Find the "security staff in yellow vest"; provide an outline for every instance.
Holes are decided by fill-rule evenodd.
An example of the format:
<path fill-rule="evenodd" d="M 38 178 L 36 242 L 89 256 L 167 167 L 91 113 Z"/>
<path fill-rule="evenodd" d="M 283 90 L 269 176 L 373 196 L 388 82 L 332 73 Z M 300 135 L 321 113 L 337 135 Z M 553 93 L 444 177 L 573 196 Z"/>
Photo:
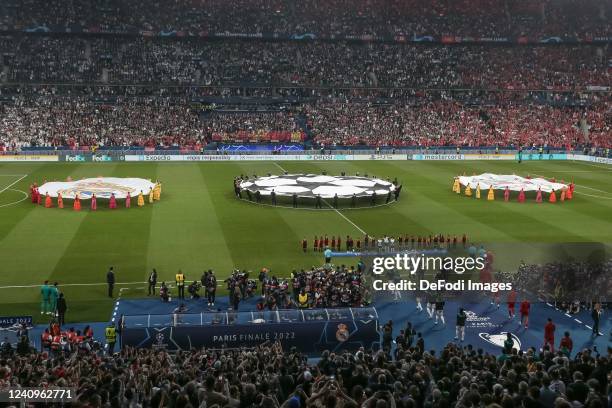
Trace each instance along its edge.
<path fill-rule="evenodd" d="M 185 282 L 186 278 L 184 274 L 183 274 L 181 270 L 180 269 L 176 275 L 175 279 L 178 290 L 178 297 L 179 299 L 183 299 L 185 298 L 184 294 L 185 290 Z"/>
<path fill-rule="evenodd" d="M 105 335 L 108 348 L 108 355 L 112 355 L 114 351 L 114 347 L 116 343 L 117 336 L 117 332 L 115 327 L 113 323 L 109 323 L 109 324 L 105 329 Z"/>
<path fill-rule="evenodd" d="M 298 296 L 298 304 L 299 308 L 308 308 L 308 295 L 303 288 L 302 290 Z"/>

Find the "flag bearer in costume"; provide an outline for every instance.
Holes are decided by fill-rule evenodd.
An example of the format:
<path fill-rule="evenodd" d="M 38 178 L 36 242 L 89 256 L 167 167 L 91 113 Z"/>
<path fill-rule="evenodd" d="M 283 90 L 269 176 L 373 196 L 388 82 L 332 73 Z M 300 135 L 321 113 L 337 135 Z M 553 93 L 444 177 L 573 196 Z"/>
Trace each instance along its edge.
<path fill-rule="evenodd" d="M 153 196 L 154 200 L 159 201 L 161 196 L 161 183 L 158 182 L 157 181 L 153 190 Z"/>
<path fill-rule="evenodd" d="M 525 194 L 523 188 L 521 188 L 521 192 L 520 190 L 518 197 L 518 202 L 520 203 L 524 203 L 525 201 Z"/>
<path fill-rule="evenodd" d="M 460 194 L 460 186 L 459 179 L 455 177 L 452 189 L 453 192 Z"/>
<path fill-rule="evenodd" d="M 125 202 L 125 206 L 126 208 L 130 208 L 131 204 L 131 197 L 130 192 L 128 192 L 126 198 Z"/>
<path fill-rule="evenodd" d="M 63 203 L 63 199 L 61 195 L 62 194 L 58 192 L 57 202 L 58 208 L 63 209 L 64 207 Z"/>
<path fill-rule="evenodd" d="M 96 194 L 92 194 L 91 203 L 91 209 L 92 211 L 96 211 L 97 209 L 97 199 L 95 195 Z"/>
<path fill-rule="evenodd" d="M 37 205 L 41 205 L 42 203 L 42 197 L 40 192 L 37 186 L 36 189 L 36 199 Z"/>
<path fill-rule="evenodd" d="M 116 209 L 117 207 L 116 198 L 114 194 L 115 193 L 111 193 L 111 196 L 109 200 L 109 208 L 112 209 Z"/>
<path fill-rule="evenodd" d="M 464 192 L 465 196 L 471 197 L 472 195 L 471 187 L 470 187 L 469 183 L 468 183 Z"/>
<path fill-rule="evenodd" d="M 549 202 L 552 203 L 556 203 L 557 201 L 556 194 L 555 190 L 552 190 L 549 196 Z"/>
<path fill-rule="evenodd" d="M 81 210 L 81 206 L 80 199 L 78 193 L 75 196 L 75 198 L 73 204 L 73 210 L 75 211 L 79 211 Z"/>
<path fill-rule="evenodd" d="M 509 201 L 510 193 L 510 191 L 508 187 L 506 185 L 506 187 L 504 191 L 504 201 L 507 202 Z"/>
<path fill-rule="evenodd" d="M 476 199 L 480 199 L 481 197 L 481 191 L 479 183 L 477 183 L 476 192 Z"/>
<path fill-rule="evenodd" d="M 30 191 L 31 203 L 35 204 L 37 202 L 35 193 L 35 189 L 34 185 L 30 185 Z"/>
<path fill-rule="evenodd" d="M 566 194 L 566 198 L 567 200 L 571 200 L 573 197 L 573 183 L 572 183 L 567 190 Z"/>
<path fill-rule="evenodd" d="M 154 197 L 153 188 L 151 188 L 148 195 L 148 200 L 151 205 L 154 201 Z"/>
<path fill-rule="evenodd" d="M 560 199 L 561 202 L 564 202 L 566 197 L 566 188 L 564 187 L 561 192 Z"/>
<path fill-rule="evenodd" d="M 138 196 L 137 200 L 137 204 L 140 208 L 141 207 L 145 205 L 144 199 L 143 192 L 141 191 Z"/>
<path fill-rule="evenodd" d="M 495 200 L 494 191 L 492 185 L 491 185 L 488 191 L 487 198 L 488 201 L 493 201 Z"/>
<path fill-rule="evenodd" d="M 51 208 L 53 206 L 51 198 L 48 193 L 46 193 L 45 198 L 45 207 L 47 208 Z"/>
<path fill-rule="evenodd" d="M 536 197 L 536 203 L 542 203 L 542 192 L 540 187 L 539 186 L 538 191 Z"/>

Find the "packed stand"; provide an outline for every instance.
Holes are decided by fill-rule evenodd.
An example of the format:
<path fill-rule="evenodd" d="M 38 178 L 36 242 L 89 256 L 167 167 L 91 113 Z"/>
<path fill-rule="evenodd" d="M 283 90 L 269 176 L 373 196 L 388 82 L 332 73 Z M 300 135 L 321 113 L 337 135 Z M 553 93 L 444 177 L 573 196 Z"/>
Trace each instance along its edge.
<path fill-rule="evenodd" d="M 169 105 L 162 99 L 137 100 L 133 99 L 118 100 L 113 104 L 95 103 L 86 98 L 37 98 L 18 100 L 11 104 L 0 105 L 0 146 L 7 150 L 16 150 L 26 147 L 53 147 L 66 146 L 75 148 L 96 146 L 101 148 L 113 146 L 176 147 L 188 146 L 195 148 L 205 144 L 204 130 L 197 110 L 191 110 L 188 104 Z"/>
<path fill-rule="evenodd" d="M 541 146 L 567 149 L 583 146 L 612 147 L 612 141 L 609 136 L 612 131 L 612 104 L 608 101 L 587 108 L 565 107 L 556 107 L 548 105 L 536 105 L 504 104 L 489 106 L 474 106 L 453 102 L 437 101 L 416 105 L 377 105 L 369 103 L 358 104 L 342 102 L 313 104 L 305 109 L 309 127 L 317 143 L 322 146 L 334 146 L 338 145 L 401 146 L 507 146 L 522 147 Z"/>
<path fill-rule="evenodd" d="M 184 32 L 200 35 L 231 33 L 242 33 L 257 36 L 263 33 L 287 36 L 311 33 L 319 37 L 344 36 L 367 36 L 376 37 L 448 35 L 478 37 L 539 36 L 577 36 L 582 37 L 607 36 L 612 32 L 609 19 L 611 8 L 609 3 L 594 0 L 518 1 L 508 2 L 501 0 L 465 0 L 449 2 L 438 0 L 369 0 L 309 0 L 296 3 L 288 0 L 210 0 L 203 3 L 192 0 L 182 0 L 166 3 L 138 0 L 66 1 L 6 0 L 0 8 L 0 27 L 9 30 L 43 26 L 54 31 L 123 32 Z"/>
<path fill-rule="evenodd" d="M 425 339 L 408 326 L 396 338 L 397 348 L 393 358 L 387 351 L 325 352 L 317 363 L 312 363 L 295 349 L 283 350 L 280 344 L 265 343 L 252 350 L 194 350 L 172 354 L 164 350 L 124 348 L 114 355 L 104 355 L 103 349 L 63 351 L 51 353 L 25 349 L 19 354 L 3 344 L 0 360 L 0 386 L 47 387 L 77 387 L 77 406 L 165 406 L 178 407 L 249 406 L 298 408 L 306 406 L 345 407 L 410 407 L 531 406 L 563 408 L 580 407 L 605 407 L 610 388 L 608 376 L 612 369 L 610 355 L 600 355 L 598 351 L 581 350 L 572 358 L 558 352 L 528 350 L 524 352 L 505 348 L 500 356 L 485 353 L 470 346 L 447 345 L 439 354 L 426 350 Z M 393 331 L 391 326 L 383 340 L 384 344 L 391 344 Z"/>
<path fill-rule="evenodd" d="M 586 45 L 490 47 L 476 46 L 429 46 L 398 44 L 364 44 L 340 42 L 321 42 L 203 41 L 181 41 L 141 38 L 99 38 L 24 36 L 16 35 L 0 39 L 0 50 L 4 55 L 5 70 L 0 74 L 6 82 L 45 83 L 84 83 L 227 86 L 322 87 L 375 87 L 430 89 L 465 88 L 474 89 L 515 89 L 574 90 L 592 86 L 609 87 L 612 83 L 609 61 L 612 57 L 610 48 Z"/>
<path fill-rule="evenodd" d="M 291 142 L 300 143 L 304 141 L 305 135 L 303 131 L 296 122 L 294 115 L 291 111 L 246 111 L 220 111 L 211 113 L 203 119 L 207 134 L 212 141 L 220 142 L 222 141 L 245 142 Z"/>

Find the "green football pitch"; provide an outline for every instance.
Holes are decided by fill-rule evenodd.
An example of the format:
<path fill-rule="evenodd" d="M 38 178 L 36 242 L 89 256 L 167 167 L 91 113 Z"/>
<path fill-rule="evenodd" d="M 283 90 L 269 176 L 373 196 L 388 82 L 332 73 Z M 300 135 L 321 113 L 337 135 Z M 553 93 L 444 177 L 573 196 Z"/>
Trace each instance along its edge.
<path fill-rule="evenodd" d="M 271 162 L 179 163 L 0 163 L 0 315 L 25 314 L 39 315 L 39 284 L 46 279 L 59 282 L 67 298 L 69 321 L 105 321 L 110 315 L 112 300 L 106 297 L 105 276 L 109 266 L 115 266 L 118 288 L 127 286 L 126 296 L 143 297 L 143 283 L 153 267 L 157 269 L 160 280 L 171 281 L 180 267 L 189 280 L 199 278 L 203 270 L 213 268 L 221 279 L 235 268 L 258 271 L 265 266 L 278 276 L 288 276 L 293 268 L 305 268 L 322 263 L 321 254 L 301 251 L 300 242 L 305 237 L 311 247 L 314 234 L 361 236 L 364 231 L 373 236 L 407 234 L 466 234 L 475 242 L 517 243 L 612 242 L 612 167 L 590 163 L 553 161 L 524 163 L 492 161 L 434 162 L 413 162 L 409 161 L 299 162 Z M 314 211 L 259 206 L 234 199 L 232 177 L 242 174 L 280 174 L 282 169 L 294 173 L 366 173 L 383 178 L 396 178 L 404 185 L 399 202 L 378 208 Z M 52 180 L 76 179 L 95 176 L 138 177 L 161 181 L 163 185 L 162 201 L 140 208 L 108 210 L 101 201 L 97 212 L 90 212 L 86 201 L 82 212 L 36 206 L 23 199 L 31 183 Z M 483 173 L 538 175 L 576 181 L 576 195 L 571 202 L 551 204 L 504 202 L 499 193 L 496 201 L 477 200 L 451 193 L 453 175 Z"/>

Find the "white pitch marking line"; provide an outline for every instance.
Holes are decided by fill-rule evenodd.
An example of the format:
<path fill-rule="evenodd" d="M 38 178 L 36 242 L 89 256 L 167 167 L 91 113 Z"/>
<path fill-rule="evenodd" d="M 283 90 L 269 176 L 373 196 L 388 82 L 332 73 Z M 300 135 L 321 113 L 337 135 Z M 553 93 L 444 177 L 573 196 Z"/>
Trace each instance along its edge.
<path fill-rule="evenodd" d="M 26 174 L 22 176 L 17 180 L 12 183 L 1 190 L 0 189 L 0 194 L 12 187 L 12 186 L 16 184 L 28 176 L 27 174 Z"/>
<path fill-rule="evenodd" d="M 587 196 L 596 198 L 612 200 L 612 197 L 608 197 L 597 195 L 589 194 L 582 192 L 577 191 L 573 193 L 575 193 Z"/>
<path fill-rule="evenodd" d="M 584 323 L 580 320 L 575 318 L 574 320 L 579 323 L 581 324 Z"/>
<path fill-rule="evenodd" d="M 361 228 L 353 222 L 343 214 L 332 206 L 325 200 L 322 200 L 326 205 L 338 214 L 352 225 L 363 234 L 366 235 L 367 233 Z"/>
<path fill-rule="evenodd" d="M 586 165 L 601 169 L 607 171 L 612 171 L 612 168 L 599 166 L 599 165 L 582 161 L 573 161 L 575 162 Z"/>
<path fill-rule="evenodd" d="M 9 177 L 19 177 L 24 176 L 24 174 L 0 174 L 0 177 L 4 176 Z M 25 174 L 26 177 L 28 175 L 26 174 Z"/>
<path fill-rule="evenodd" d="M 108 285 L 105 281 L 104 283 L 77 283 L 59 284 L 63 287 L 74 286 L 97 286 Z M 34 284 L 32 285 L 18 285 L 4 286 L 0 286 L 0 289 L 23 288 L 33 288 L 41 286 L 40 284 Z M 116 283 L 116 285 L 130 285 L 146 283 L 147 282 L 125 282 L 121 283 Z M 121 288 L 122 290 L 127 288 Z"/>
<path fill-rule="evenodd" d="M 10 189 L 6 191 L 13 191 L 22 193 L 25 196 L 21 199 L 10 203 L 0 205 L 0 208 L 5 207 L 11 206 L 19 203 L 27 199 L 28 198 L 28 194 L 22 190 L 14 189 Z"/>
<path fill-rule="evenodd" d="M 592 327 L 588 325 L 585 325 L 585 327 L 586 327 L 591 330 L 592 330 Z"/>
<path fill-rule="evenodd" d="M 279 169 L 285 173 L 287 173 L 287 171 L 281 166 L 276 162 L 273 162 L 273 164 L 279 168 Z"/>
<path fill-rule="evenodd" d="M 610 192 L 594 188 L 585 185 L 579 184 L 574 184 L 579 187 L 588 189 L 599 192 L 607 194 L 612 194 Z M 546 177 L 542 175 L 539 175 L 534 173 L 535 176 L 546 179 Z M 584 193 L 578 192 L 578 193 L 586 195 L 589 195 Z M 601 196 L 594 196 L 592 197 L 597 197 L 599 198 Z M 606 197 L 602 197 L 600 198 L 604 198 Z"/>

